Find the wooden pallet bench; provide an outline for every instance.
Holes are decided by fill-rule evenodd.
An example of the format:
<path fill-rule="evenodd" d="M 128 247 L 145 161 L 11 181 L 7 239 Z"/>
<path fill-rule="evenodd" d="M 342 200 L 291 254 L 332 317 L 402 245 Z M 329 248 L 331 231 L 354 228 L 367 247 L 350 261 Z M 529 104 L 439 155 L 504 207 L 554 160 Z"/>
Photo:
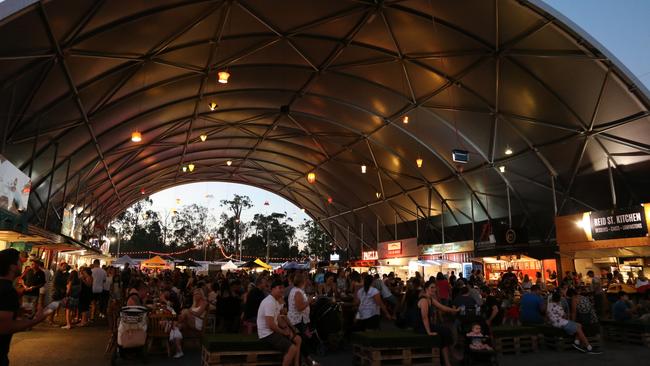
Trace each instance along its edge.
<path fill-rule="evenodd" d="M 357 365 L 380 366 L 393 365 L 406 365 L 410 366 L 423 365 L 440 365 L 440 344 L 439 337 L 418 334 L 411 331 L 399 331 L 371 331 L 356 333 L 352 335 L 353 353 L 354 363 Z"/>
<path fill-rule="evenodd" d="M 256 366 L 269 365 L 281 365 L 283 356 L 281 352 L 275 350 L 265 343 L 259 340 L 256 335 L 234 334 L 211 334 L 203 337 L 202 342 L 202 366 L 223 366 L 246 365 Z"/>
<path fill-rule="evenodd" d="M 535 327 L 519 326 L 521 327 L 494 327 L 493 332 L 494 345 L 495 351 L 499 354 L 518 354 L 535 352 L 539 352 L 539 343 L 540 339 L 539 334 L 539 330 Z"/>
<path fill-rule="evenodd" d="M 614 342 L 631 344 L 642 345 L 640 346 L 650 347 L 650 324 L 633 321 L 618 322 L 611 320 L 601 321 L 603 331 L 603 335 L 607 342 Z"/>
<path fill-rule="evenodd" d="M 572 350 L 574 349 L 573 344 L 575 339 L 575 335 L 569 335 L 562 329 L 550 326 L 538 326 L 543 338 L 545 347 L 549 349 L 559 351 Z M 593 347 L 600 348 L 603 347 L 599 324 L 594 326 L 584 327 L 583 330 L 589 342 Z"/>

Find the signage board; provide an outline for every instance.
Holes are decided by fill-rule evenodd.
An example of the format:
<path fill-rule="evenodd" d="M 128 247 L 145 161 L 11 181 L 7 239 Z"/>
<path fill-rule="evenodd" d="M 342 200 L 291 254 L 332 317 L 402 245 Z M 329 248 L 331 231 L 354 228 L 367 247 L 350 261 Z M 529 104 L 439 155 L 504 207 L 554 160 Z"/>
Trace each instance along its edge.
<path fill-rule="evenodd" d="M 474 242 L 470 240 L 469 241 L 453 242 L 442 244 L 424 245 L 420 246 L 420 255 L 437 255 L 447 253 L 452 253 L 469 252 L 474 251 Z"/>
<path fill-rule="evenodd" d="M 365 260 L 377 260 L 378 258 L 378 252 L 376 251 L 364 251 L 362 254 L 362 259 Z"/>
<path fill-rule="evenodd" d="M 340 259 L 340 255 L 338 254 L 331 254 L 330 257 L 330 261 L 339 261 Z"/>
<path fill-rule="evenodd" d="M 400 258 L 403 257 L 417 257 L 419 253 L 419 249 L 416 238 L 409 238 L 407 239 L 395 240 L 391 241 L 383 242 L 378 243 L 377 248 L 378 259 Z"/>
<path fill-rule="evenodd" d="M 15 214 L 19 214 L 27 210 L 30 192 L 32 183 L 30 178 L 15 166 L 7 159 L 0 154 L 0 207 Z"/>
<path fill-rule="evenodd" d="M 602 240 L 624 238 L 642 237 L 648 234 L 644 206 L 635 206 L 637 207 L 592 212 L 590 215 L 590 222 L 592 237 L 595 240 Z"/>

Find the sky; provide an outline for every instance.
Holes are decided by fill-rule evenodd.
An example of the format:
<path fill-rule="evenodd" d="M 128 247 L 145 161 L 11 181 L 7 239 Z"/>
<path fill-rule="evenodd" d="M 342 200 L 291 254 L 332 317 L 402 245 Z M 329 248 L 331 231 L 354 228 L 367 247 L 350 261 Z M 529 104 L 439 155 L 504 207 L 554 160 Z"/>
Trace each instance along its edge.
<path fill-rule="evenodd" d="M 650 90 L 650 23 L 648 19 L 650 12 L 650 0 L 543 0 L 548 4 L 583 29 L 617 58 Z M 179 206 L 195 203 L 207 206 L 217 218 L 222 210 L 219 203 L 222 199 L 231 199 L 235 193 L 249 196 L 255 206 L 243 213 L 243 221 L 249 221 L 255 213 L 285 212 L 293 219 L 296 226 L 310 218 L 296 206 L 280 197 L 257 188 L 231 183 L 198 183 L 175 187 L 150 196 L 154 203 L 154 209 L 158 211 L 166 211 Z M 181 205 L 175 204 L 178 197 Z M 269 206 L 263 205 L 268 200 Z"/>

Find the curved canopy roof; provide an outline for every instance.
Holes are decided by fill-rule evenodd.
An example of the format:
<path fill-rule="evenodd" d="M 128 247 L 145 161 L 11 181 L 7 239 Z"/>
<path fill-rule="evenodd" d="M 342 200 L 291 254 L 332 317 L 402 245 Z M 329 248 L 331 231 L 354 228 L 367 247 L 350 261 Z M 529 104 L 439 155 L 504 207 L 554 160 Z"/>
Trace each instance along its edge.
<path fill-rule="evenodd" d="M 47 206 L 51 208 L 50 220 L 61 213 L 63 200 L 82 205 L 103 224 L 146 194 L 188 182 L 211 180 L 245 183 L 272 191 L 302 207 L 334 236 L 360 238 L 369 245 L 393 235 L 392 224 L 443 213 L 445 226 L 463 225 L 474 220 L 507 217 L 509 194 L 512 213 L 546 234 L 551 227 L 555 193 L 560 214 L 612 207 L 607 166 L 611 164 L 619 206 L 647 200 L 650 130 L 647 95 L 637 81 L 589 37 L 540 3 L 509 0 L 484 1 L 374 0 L 106 1 L 53 0 L 27 6 L 0 21 L 0 107 L 6 139 L 4 154 L 33 178 L 34 188 L 30 204 L 31 222 L 43 222 Z M 470 163 L 456 166 L 450 155 L 453 148 L 470 151 Z M 226 70 L 231 74 L 228 84 L 217 83 L 217 72 Z M 142 142 L 131 142 L 132 131 L 142 132 Z M 306 182 L 307 172 L 316 172 L 316 184 Z M 181 171 L 190 162 L 195 166 L 193 173 Z M 207 104 L 212 101 L 219 105 L 213 112 Z M 360 165 L 367 165 L 367 174 L 361 174 Z"/>

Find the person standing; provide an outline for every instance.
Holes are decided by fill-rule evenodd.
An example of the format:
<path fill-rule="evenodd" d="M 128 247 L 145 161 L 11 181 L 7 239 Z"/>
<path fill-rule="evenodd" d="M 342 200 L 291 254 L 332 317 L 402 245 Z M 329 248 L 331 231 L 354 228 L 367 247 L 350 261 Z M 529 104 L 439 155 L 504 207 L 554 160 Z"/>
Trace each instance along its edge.
<path fill-rule="evenodd" d="M 90 317 L 91 321 L 94 320 L 98 313 L 101 313 L 101 307 L 104 289 L 104 285 L 106 281 L 107 277 L 106 271 L 100 267 L 100 262 L 97 258 L 93 262 L 93 266 L 91 270 L 92 280 L 92 293 L 91 312 Z M 100 314 L 100 317 L 104 315 Z"/>
<path fill-rule="evenodd" d="M 41 268 L 41 262 L 37 259 L 32 259 L 31 267 L 23 274 L 23 279 L 25 286 L 25 290 L 23 294 L 23 306 L 28 309 L 30 318 L 34 316 L 38 303 L 41 288 L 46 284 L 45 274 Z"/>
<path fill-rule="evenodd" d="M 66 296 L 66 292 L 68 279 L 69 274 L 68 273 L 69 268 L 66 262 L 61 262 L 58 267 L 54 275 L 52 283 L 53 281 L 52 301 L 59 301 L 63 300 Z M 49 324 L 54 324 L 54 319 L 58 309 L 53 312 L 49 320 Z"/>
<path fill-rule="evenodd" d="M 18 294 L 13 285 L 13 281 L 20 275 L 21 265 L 19 252 L 11 248 L 0 251 L 0 366 L 9 366 L 9 362 L 8 355 L 13 334 L 30 328 L 44 320 L 47 315 L 41 310 L 36 311 L 35 316 L 31 319 L 16 320 L 16 316 L 20 308 L 20 303 Z"/>

